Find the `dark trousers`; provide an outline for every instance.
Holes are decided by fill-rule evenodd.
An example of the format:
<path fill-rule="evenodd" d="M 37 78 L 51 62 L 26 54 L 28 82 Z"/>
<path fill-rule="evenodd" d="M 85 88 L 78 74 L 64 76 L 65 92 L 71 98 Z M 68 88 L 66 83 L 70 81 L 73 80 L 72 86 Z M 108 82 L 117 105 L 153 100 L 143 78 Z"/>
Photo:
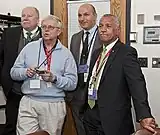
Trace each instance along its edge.
<path fill-rule="evenodd" d="M 74 95 L 72 99 L 69 104 L 70 104 L 71 109 L 73 118 L 74 120 L 75 125 L 77 133 L 77 135 L 86 135 L 83 123 L 84 112 L 86 109 L 86 95 L 85 84 L 82 88 L 82 86 L 77 87 L 76 91 L 75 89 L 73 96 Z"/>
<path fill-rule="evenodd" d="M 10 91 L 8 94 L 7 100 L 6 103 L 6 107 L 5 111 L 6 119 L 5 127 L 3 132 L 2 135 L 16 135 L 16 129 L 17 119 L 18 113 L 19 103 L 22 97 L 23 96 L 13 93 L 15 92 Z"/>
<path fill-rule="evenodd" d="M 86 133 L 86 135 L 105 135 L 105 134 L 102 127 L 101 123 L 100 118 L 98 107 L 97 103 L 92 110 L 88 105 L 88 108 L 84 115 L 84 117 L 83 121 Z"/>
<path fill-rule="evenodd" d="M 76 129 L 77 135 L 86 135 L 83 123 L 83 112 L 81 112 L 81 110 L 82 106 L 79 104 L 72 104 L 71 107 L 72 114 L 74 121 Z"/>

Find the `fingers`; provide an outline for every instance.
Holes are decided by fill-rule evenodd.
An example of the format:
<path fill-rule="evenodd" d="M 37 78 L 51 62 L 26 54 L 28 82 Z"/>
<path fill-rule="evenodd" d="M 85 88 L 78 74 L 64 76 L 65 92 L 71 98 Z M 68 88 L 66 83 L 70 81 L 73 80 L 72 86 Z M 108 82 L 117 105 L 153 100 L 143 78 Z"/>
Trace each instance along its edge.
<path fill-rule="evenodd" d="M 151 118 L 147 118 L 143 119 L 140 123 L 142 127 L 148 130 L 153 133 L 155 133 L 156 124 L 155 119 Z"/>
<path fill-rule="evenodd" d="M 47 73 L 41 75 L 43 80 L 49 82 L 51 82 L 53 78 L 53 74 L 49 71 L 45 72 Z"/>
<path fill-rule="evenodd" d="M 153 133 L 155 133 L 155 129 L 151 126 L 147 126 L 149 125 L 143 127 Z"/>
<path fill-rule="evenodd" d="M 26 75 L 29 77 L 33 77 L 35 74 L 36 73 L 34 68 L 27 68 Z"/>
<path fill-rule="evenodd" d="M 38 74 L 43 77 L 48 77 L 52 76 L 52 73 L 50 71 L 46 70 L 43 71 L 46 73 L 42 74 Z"/>

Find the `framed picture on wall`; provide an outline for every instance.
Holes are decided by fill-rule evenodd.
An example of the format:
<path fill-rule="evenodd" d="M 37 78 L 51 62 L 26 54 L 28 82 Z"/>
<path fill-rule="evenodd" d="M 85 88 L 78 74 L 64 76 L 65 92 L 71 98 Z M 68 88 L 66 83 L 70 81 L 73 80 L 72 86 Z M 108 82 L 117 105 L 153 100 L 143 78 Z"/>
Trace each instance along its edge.
<path fill-rule="evenodd" d="M 143 30 L 143 44 L 160 44 L 160 26 L 145 26 Z"/>

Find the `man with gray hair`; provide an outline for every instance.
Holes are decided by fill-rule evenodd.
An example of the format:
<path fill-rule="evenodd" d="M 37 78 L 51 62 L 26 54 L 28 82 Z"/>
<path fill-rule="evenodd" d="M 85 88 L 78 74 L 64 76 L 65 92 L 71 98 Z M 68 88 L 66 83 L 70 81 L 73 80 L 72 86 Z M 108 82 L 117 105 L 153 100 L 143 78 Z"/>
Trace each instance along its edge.
<path fill-rule="evenodd" d="M 3 131 L 2 135 L 16 135 L 16 127 L 19 104 L 19 103 L 22 96 L 21 89 L 22 81 L 13 81 L 10 76 L 10 70 L 14 63 L 17 56 L 22 49 L 25 45 L 32 41 L 38 40 L 41 36 L 41 30 L 39 26 L 38 28 L 39 20 L 39 11 L 34 7 L 26 7 L 22 10 L 21 17 L 21 26 L 8 28 L 4 31 L 1 42 L 0 43 L 0 70 L 1 76 L 0 74 L 2 87 L 6 98 L 6 108 L 5 110 L 6 120 L 4 132 Z"/>
<path fill-rule="evenodd" d="M 18 116 L 17 127 L 17 135 L 24 135 L 32 133 L 41 130 L 47 131 L 50 135 L 61 135 L 62 125 L 63 127 L 64 120 L 66 113 L 66 107 L 64 99 L 65 95 L 64 91 L 71 91 L 75 89 L 77 84 L 77 69 L 75 61 L 70 51 L 64 46 L 63 46 L 58 37 L 61 34 L 62 24 L 59 18 L 53 15 L 49 15 L 41 21 L 42 34 L 42 38 L 37 41 L 32 42 L 23 48 L 16 60 L 10 72 L 11 76 L 13 80 L 24 81 L 21 88 L 24 95 L 20 102 L 19 112 Z"/>
<path fill-rule="evenodd" d="M 131 110 L 131 97 L 132 97 L 136 115 L 137 122 L 140 122 L 141 126 L 146 129 L 152 132 L 155 132 L 154 128 L 156 127 L 155 119 L 152 117 L 151 112 L 148 101 L 148 97 L 146 87 L 146 83 L 143 75 L 138 61 L 136 49 L 130 46 L 128 46 L 122 43 L 119 38 L 120 32 L 120 25 L 117 17 L 113 15 L 109 14 L 105 14 L 100 18 L 98 33 L 99 31 L 100 40 L 103 46 L 99 49 L 94 52 L 91 60 L 91 64 L 89 74 L 88 82 L 87 87 L 88 92 L 87 96 L 86 94 L 88 107 L 85 113 L 84 118 L 84 126 L 88 135 L 131 135 L 134 131 Z"/>

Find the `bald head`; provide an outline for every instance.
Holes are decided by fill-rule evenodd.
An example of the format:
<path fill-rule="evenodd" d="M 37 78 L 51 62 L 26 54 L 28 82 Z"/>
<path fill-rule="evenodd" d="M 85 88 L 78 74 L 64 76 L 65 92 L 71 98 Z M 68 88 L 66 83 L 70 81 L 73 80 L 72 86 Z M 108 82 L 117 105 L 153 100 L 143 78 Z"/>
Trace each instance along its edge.
<path fill-rule="evenodd" d="M 80 25 L 83 29 L 88 30 L 95 26 L 96 24 L 97 14 L 94 6 L 90 4 L 84 4 L 80 6 L 78 12 L 78 20 Z"/>
<path fill-rule="evenodd" d="M 97 15 L 95 7 L 91 4 L 87 4 L 89 3 L 85 4 L 84 4 L 79 7 L 79 9 L 82 8 L 89 8 L 87 9 L 91 10 L 91 12 L 95 15 Z"/>
<path fill-rule="evenodd" d="M 28 31 L 32 31 L 33 30 L 38 26 L 39 20 L 39 12 L 37 8 L 33 7 L 25 7 L 22 11 L 21 19 L 21 23 L 22 27 Z"/>

